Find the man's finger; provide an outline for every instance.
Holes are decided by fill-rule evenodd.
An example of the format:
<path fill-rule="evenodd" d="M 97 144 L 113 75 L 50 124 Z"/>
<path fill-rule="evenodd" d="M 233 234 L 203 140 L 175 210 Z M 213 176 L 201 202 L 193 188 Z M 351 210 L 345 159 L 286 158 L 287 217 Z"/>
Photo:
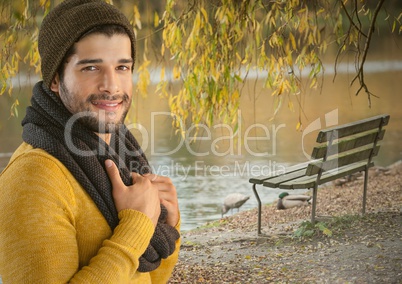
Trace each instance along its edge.
<path fill-rule="evenodd" d="M 144 174 L 144 177 L 148 178 L 151 182 L 156 183 L 167 183 L 171 184 L 172 182 L 170 178 L 165 176 L 161 176 L 156 174 Z"/>
<path fill-rule="evenodd" d="M 113 188 L 119 188 L 123 186 L 124 186 L 124 184 L 121 178 L 118 170 L 116 165 L 115 164 L 112 160 L 109 159 L 105 161 L 105 167 Z"/>

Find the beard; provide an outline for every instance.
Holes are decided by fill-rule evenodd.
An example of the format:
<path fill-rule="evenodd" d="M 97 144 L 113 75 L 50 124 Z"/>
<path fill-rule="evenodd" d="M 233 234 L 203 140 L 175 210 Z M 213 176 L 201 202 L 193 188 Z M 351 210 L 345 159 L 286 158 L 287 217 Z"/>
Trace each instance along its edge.
<path fill-rule="evenodd" d="M 79 97 L 76 93 L 69 91 L 63 80 L 60 80 L 60 97 L 67 110 L 75 116 L 79 116 L 78 121 L 87 128 L 92 131 L 98 133 L 113 133 L 123 124 L 131 104 L 130 98 L 126 93 L 119 95 L 112 95 L 104 93 L 98 94 L 90 94 L 87 99 L 83 101 L 79 101 Z M 91 110 L 92 101 L 100 100 L 121 101 L 123 111 L 120 117 L 116 117 L 116 112 L 108 112 L 101 110 L 97 112 Z"/>

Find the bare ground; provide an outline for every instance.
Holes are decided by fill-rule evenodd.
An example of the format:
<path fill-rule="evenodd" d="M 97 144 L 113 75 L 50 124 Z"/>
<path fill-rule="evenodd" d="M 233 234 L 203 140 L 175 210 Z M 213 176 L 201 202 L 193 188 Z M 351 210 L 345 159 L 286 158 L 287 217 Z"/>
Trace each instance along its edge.
<path fill-rule="evenodd" d="M 309 237 L 304 233 L 302 237 L 296 237 L 294 232 L 308 224 L 302 222 L 310 220 L 311 208 L 307 206 L 284 210 L 276 210 L 276 204 L 263 206 L 262 226 L 264 236 L 257 236 L 257 209 L 250 210 L 207 224 L 202 228 L 183 233 L 181 250 L 178 263 L 169 283 L 402 283 L 402 163 L 399 162 L 387 168 L 377 168 L 370 171 L 367 201 L 366 214 L 361 216 L 363 184 L 361 176 L 354 180 L 339 180 L 334 184 L 324 186 L 318 190 L 317 210 L 318 220 L 324 227 L 312 231 L 316 233 Z"/>

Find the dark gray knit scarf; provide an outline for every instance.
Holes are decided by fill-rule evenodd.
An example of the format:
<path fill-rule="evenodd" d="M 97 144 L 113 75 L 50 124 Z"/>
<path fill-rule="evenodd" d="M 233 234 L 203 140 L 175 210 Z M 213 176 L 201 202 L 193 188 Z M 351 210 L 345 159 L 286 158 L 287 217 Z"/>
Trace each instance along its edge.
<path fill-rule="evenodd" d="M 127 186 L 132 184 L 131 170 L 142 174 L 151 172 L 147 159 L 131 132 L 123 125 L 112 134 L 110 146 L 107 144 L 94 133 L 81 124 L 78 118 L 72 125 L 71 122 L 72 115 L 65 107 L 59 97 L 47 88 L 41 81 L 34 86 L 31 102 L 32 106 L 28 107 L 25 117 L 22 122 L 23 128 L 23 140 L 34 147 L 43 149 L 63 163 L 88 193 L 103 215 L 113 231 L 119 222 L 117 211 L 115 207 L 112 195 L 112 186 L 105 169 L 104 163 L 107 158 L 113 160 L 119 168 L 121 178 Z M 166 224 L 167 212 L 165 207 L 161 205 L 161 212 L 155 232 L 147 249 L 140 259 L 139 272 L 150 272 L 159 266 L 162 258 L 166 258 L 175 251 L 175 242 L 180 236 L 176 229 Z"/>

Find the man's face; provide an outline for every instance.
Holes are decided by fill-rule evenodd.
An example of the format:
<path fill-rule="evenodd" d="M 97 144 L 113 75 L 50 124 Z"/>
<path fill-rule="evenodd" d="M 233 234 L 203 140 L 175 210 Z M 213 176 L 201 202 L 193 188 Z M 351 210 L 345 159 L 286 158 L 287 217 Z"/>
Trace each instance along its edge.
<path fill-rule="evenodd" d="M 82 117 L 81 121 L 94 132 L 105 133 L 112 131 L 116 125 L 123 123 L 131 104 L 132 90 L 132 76 L 131 69 L 133 64 L 133 60 L 131 56 L 131 43 L 128 36 L 118 34 L 111 37 L 101 34 L 93 34 L 85 37 L 75 44 L 75 53 L 70 57 L 65 65 L 64 77 L 60 82 L 58 75 L 53 82 L 51 88 L 54 92 L 58 92 L 63 103 L 72 114 L 78 114 Z"/>

